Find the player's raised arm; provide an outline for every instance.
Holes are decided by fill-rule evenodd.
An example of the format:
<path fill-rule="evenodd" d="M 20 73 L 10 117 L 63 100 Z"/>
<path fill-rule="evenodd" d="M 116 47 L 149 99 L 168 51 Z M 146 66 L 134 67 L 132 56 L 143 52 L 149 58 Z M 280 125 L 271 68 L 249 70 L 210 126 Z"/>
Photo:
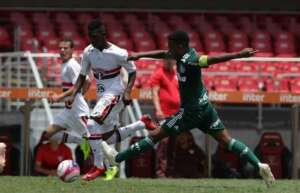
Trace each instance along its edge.
<path fill-rule="evenodd" d="M 199 65 L 201 67 L 207 67 L 210 65 L 219 63 L 228 61 L 234 59 L 250 57 L 254 55 L 254 54 L 258 51 L 251 48 L 246 48 L 238 52 L 228 53 L 220 55 L 215 56 L 211 56 L 203 55 L 198 58 L 198 62 L 197 65 Z"/>
<path fill-rule="evenodd" d="M 169 54 L 167 50 L 152 50 L 154 51 L 140 52 L 136 53 L 132 53 L 129 55 L 127 60 L 137 60 L 141 58 L 146 58 L 161 59 L 165 59 Z"/>

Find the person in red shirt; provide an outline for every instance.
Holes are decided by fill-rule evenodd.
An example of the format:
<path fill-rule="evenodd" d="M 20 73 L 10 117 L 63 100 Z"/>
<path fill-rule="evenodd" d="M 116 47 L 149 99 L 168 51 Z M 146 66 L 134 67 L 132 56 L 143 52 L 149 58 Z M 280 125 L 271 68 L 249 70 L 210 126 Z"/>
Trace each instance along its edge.
<path fill-rule="evenodd" d="M 35 171 L 39 174 L 45 175 L 48 176 L 56 176 L 57 174 L 56 170 L 60 162 L 66 160 L 72 160 L 72 153 L 70 149 L 66 145 L 62 143 L 58 143 L 54 140 L 50 140 L 50 142 L 45 144 L 42 144 L 38 147 L 36 156 L 35 165 Z"/>
<path fill-rule="evenodd" d="M 150 84 L 152 92 L 152 96 L 155 110 L 155 116 L 158 121 L 162 120 L 174 114 L 179 110 L 180 102 L 178 84 L 175 66 L 175 60 L 169 59 L 165 59 L 163 66 L 157 69 L 153 74 L 150 79 Z M 170 150 L 173 139 L 167 138 L 160 142 L 157 148 L 157 162 L 156 175 L 159 177 L 166 177 L 166 173 L 168 165 L 168 150 Z"/>
<path fill-rule="evenodd" d="M 156 70 L 153 74 L 150 79 L 150 84 L 152 91 L 153 101 L 155 109 L 155 114 L 157 119 L 160 120 L 170 116 L 178 111 L 180 104 L 179 92 L 175 66 L 175 60 L 170 59 L 166 59 L 165 61 L 164 59 L 164 65 Z"/>

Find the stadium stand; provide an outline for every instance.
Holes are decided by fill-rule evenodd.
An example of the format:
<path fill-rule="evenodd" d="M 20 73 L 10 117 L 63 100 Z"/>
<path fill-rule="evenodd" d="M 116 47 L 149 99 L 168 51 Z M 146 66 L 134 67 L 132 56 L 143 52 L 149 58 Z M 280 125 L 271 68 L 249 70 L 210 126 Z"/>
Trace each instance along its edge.
<path fill-rule="evenodd" d="M 216 54 L 226 52 L 234 52 L 250 46 L 260 51 L 257 56 L 267 57 L 271 56 L 282 57 L 294 57 L 299 55 L 297 44 L 300 32 L 297 28 L 300 24 L 296 15 L 283 15 L 245 14 L 189 13 L 174 13 L 120 12 L 88 12 L 30 11 L 5 11 L 1 15 L 2 20 L 8 20 L 9 26 L 0 26 L 0 49 L 29 50 L 33 52 L 55 52 L 59 39 L 66 37 L 74 39 L 75 45 L 75 53 L 80 54 L 88 42 L 86 24 L 92 19 L 98 17 L 107 25 L 109 40 L 131 51 L 143 51 L 155 49 L 167 49 L 166 37 L 171 30 L 182 29 L 188 32 L 191 40 L 191 46 L 197 49 L 198 53 Z M 284 73 L 299 74 L 300 66 L 286 62 L 232 62 L 227 64 L 221 64 L 204 71 L 204 75 L 225 77 L 224 81 L 216 81 L 207 86 L 211 90 L 228 90 L 255 91 L 259 90 L 258 84 L 263 84 L 264 91 L 281 92 L 293 91 L 299 92 L 296 85 L 299 81 L 292 76 L 286 76 L 284 80 L 277 75 Z M 144 64 L 138 64 L 138 68 L 143 72 L 138 75 L 137 86 L 145 86 L 149 74 L 156 68 L 154 62 L 149 61 Z M 19 48 L 12 47 L 14 40 L 19 40 Z M 15 37 L 10 31 L 12 27 L 18 32 Z M 233 77 L 229 72 L 238 72 L 238 76 Z M 279 85 L 276 89 L 273 85 Z M 226 86 L 229 81 L 230 86 Z"/>

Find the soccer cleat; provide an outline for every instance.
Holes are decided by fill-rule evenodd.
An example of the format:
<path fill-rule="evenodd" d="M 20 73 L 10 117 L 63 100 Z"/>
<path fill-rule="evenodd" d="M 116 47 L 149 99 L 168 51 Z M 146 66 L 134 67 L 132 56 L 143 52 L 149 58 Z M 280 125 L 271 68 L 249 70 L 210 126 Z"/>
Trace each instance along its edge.
<path fill-rule="evenodd" d="M 90 181 L 95 179 L 99 176 L 100 176 L 105 172 L 105 168 L 99 168 L 95 166 L 93 166 L 82 178 L 83 180 Z"/>
<path fill-rule="evenodd" d="M 113 167 L 109 167 L 105 173 L 104 181 L 109 181 L 113 179 L 117 175 L 118 171 L 118 167 L 116 166 L 111 166 Z"/>
<path fill-rule="evenodd" d="M 4 170 L 5 164 L 5 162 L 6 158 L 5 160 L 6 149 L 6 145 L 4 143 L 0 143 L 0 173 Z"/>
<path fill-rule="evenodd" d="M 120 165 L 115 161 L 115 157 L 116 157 L 118 153 L 115 149 L 111 147 L 104 141 L 101 142 L 101 147 L 103 152 L 108 160 L 112 166 L 115 166 Z"/>
<path fill-rule="evenodd" d="M 154 123 L 149 115 L 143 115 L 140 120 L 144 123 L 147 130 L 155 130 L 157 127 L 158 126 Z"/>
<path fill-rule="evenodd" d="M 259 173 L 265 182 L 267 186 L 268 187 L 269 187 L 273 184 L 275 183 L 275 179 L 268 164 L 262 163 L 260 163 L 259 166 Z"/>

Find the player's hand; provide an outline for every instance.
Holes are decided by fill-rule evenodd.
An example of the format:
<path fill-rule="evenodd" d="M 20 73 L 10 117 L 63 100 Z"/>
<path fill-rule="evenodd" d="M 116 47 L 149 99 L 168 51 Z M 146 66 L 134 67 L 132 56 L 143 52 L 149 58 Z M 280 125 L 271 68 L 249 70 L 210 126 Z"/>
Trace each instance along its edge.
<path fill-rule="evenodd" d="M 159 120 L 163 120 L 165 117 L 164 113 L 161 111 L 156 111 L 155 114 L 157 119 Z"/>
<path fill-rule="evenodd" d="M 71 109 L 72 107 L 72 105 L 75 99 L 76 95 L 77 94 L 73 94 L 65 100 L 65 107 Z"/>
<path fill-rule="evenodd" d="M 51 104 L 55 103 L 59 101 L 59 96 L 55 93 L 51 93 L 50 92 L 49 97 L 48 99 Z"/>
<path fill-rule="evenodd" d="M 131 104 L 132 100 L 131 96 L 131 92 L 125 91 L 123 98 L 123 101 L 125 106 Z"/>
<path fill-rule="evenodd" d="M 128 56 L 127 61 L 132 61 L 133 60 L 134 61 L 139 59 L 139 56 L 137 55 L 138 54 L 133 52 Z"/>
<path fill-rule="evenodd" d="M 238 57 L 241 58 L 250 57 L 254 55 L 254 54 L 258 52 L 259 51 L 252 48 L 246 48 L 242 50 L 238 53 Z"/>

